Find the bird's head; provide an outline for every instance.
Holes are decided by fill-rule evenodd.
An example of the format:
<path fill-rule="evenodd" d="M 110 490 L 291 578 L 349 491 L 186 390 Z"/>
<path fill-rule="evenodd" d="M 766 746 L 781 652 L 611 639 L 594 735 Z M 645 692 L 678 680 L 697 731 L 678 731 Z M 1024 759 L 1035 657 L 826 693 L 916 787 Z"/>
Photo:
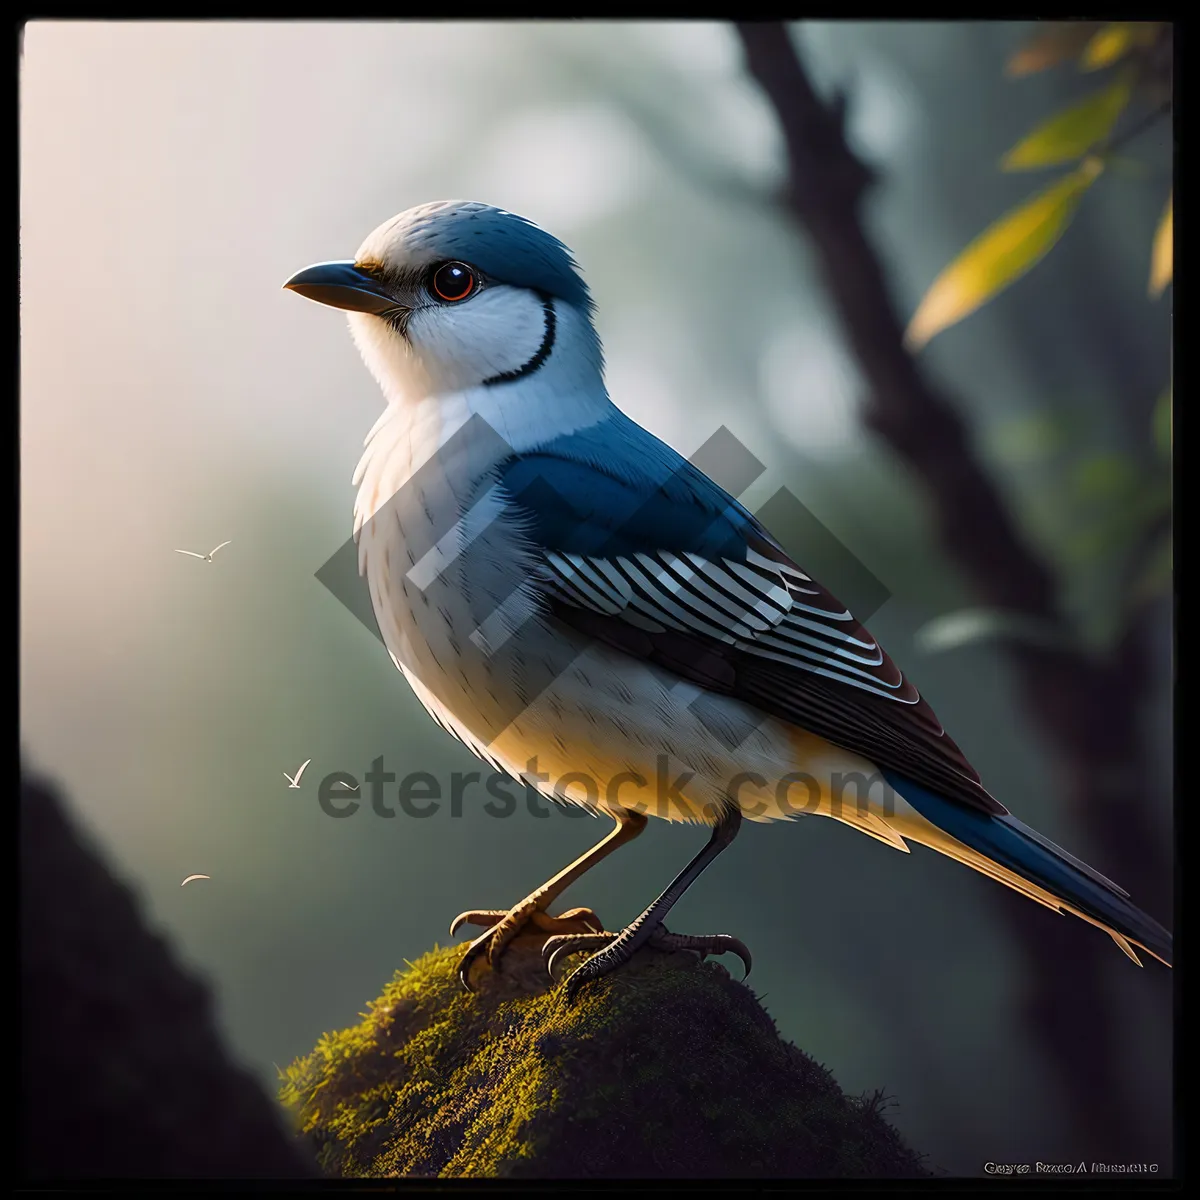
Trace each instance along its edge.
<path fill-rule="evenodd" d="M 366 362 L 390 399 L 401 399 L 460 392 L 511 383 L 545 371 L 600 375 L 601 350 L 591 322 L 592 302 L 570 252 L 561 242 L 525 219 L 490 205 L 461 201 L 442 201 L 411 208 L 381 225 L 366 238 L 352 261 L 325 262 L 298 272 L 284 286 L 312 300 L 348 311 L 352 334 Z"/>

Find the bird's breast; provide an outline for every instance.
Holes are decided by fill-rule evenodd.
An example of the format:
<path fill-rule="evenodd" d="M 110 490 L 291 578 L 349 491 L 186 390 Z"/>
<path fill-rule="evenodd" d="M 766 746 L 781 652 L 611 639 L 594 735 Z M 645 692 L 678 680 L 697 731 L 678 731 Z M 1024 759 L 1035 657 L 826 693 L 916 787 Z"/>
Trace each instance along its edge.
<path fill-rule="evenodd" d="M 430 712 L 471 745 L 487 744 L 510 722 L 547 643 L 530 577 L 536 568 L 504 497 L 493 481 L 494 468 L 511 451 L 486 423 L 441 408 L 394 415 L 374 429 L 357 476 L 360 485 L 356 516 L 360 569 L 367 581 L 376 618 L 385 644 Z"/>

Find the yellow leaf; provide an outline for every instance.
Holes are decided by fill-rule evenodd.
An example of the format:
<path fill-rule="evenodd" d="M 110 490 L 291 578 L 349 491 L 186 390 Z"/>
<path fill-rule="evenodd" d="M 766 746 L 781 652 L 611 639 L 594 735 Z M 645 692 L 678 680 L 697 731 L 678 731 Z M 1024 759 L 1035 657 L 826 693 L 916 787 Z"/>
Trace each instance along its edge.
<path fill-rule="evenodd" d="M 1152 258 L 1149 288 L 1150 298 L 1158 298 L 1173 279 L 1173 192 L 1154 235 L 1152 250 Z"/>
<path fill-rule="evenodd" d="M 919 349 L 938 333 L 963 319 L 1036 265 L 1057 242 L 1069 224 L 1083 194 L 1104 167 L 1100 159 L 1087 158 L 1081 166 L 993 224 L 978 237 L 939 275 L 921 302 L 904 336 L 909 350 Z"/>
<path fill-rule="evenodd" d="M 1056 21 L 1045 23 L 1043 27 L 1019 48 L 1006 65 L 1006 73 L 1012 77 L 1026 76 L 1077 56 L 1091 40 L 1099 27 L 1099 23 L 1094 21 Z"/>
<path fill-rule="evenodd" d="M 1132 97 L 1132 81 L 1124 76 L 1110 86 L 1098 91 L 1048 120 L 1019 142 L 1003 159 L 1001 165 L 1004 170 L 1028 169 L 1060 164 L 1080 158 L 1092 147 L 1107 136 Z"/>
<path fill-rule="evenodd" d="M 1104 25 L 1089 41 L 1083 51 L 1080 61 L 1080 69 L 1086 71 L 1096 70 L 1112 65 L 1134 47 L 1150 45 L 1157 35 L 1160 22 L 1116 22 Z"/>

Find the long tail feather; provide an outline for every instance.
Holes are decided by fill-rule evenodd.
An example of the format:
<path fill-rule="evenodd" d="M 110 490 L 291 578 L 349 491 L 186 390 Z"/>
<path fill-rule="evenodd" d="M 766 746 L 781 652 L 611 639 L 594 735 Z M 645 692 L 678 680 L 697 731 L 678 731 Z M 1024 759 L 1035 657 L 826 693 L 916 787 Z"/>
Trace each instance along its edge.
<path fill-rule="evenodd" d="M 931 827 L 923 832 L 920 826 L 896 820 L 900 832 L 960 860 L 1040 902 L 1061 911 L 1071 912 L 1108 933 L 1119 948 L 1140 966 L 1134 945 L 1170 967 L 1173 935 L 1130 902 L 1127 892 L 1011 815 L 996 816 L 938 796 L 900 776 L 885 771 L 889 785 Z"/>

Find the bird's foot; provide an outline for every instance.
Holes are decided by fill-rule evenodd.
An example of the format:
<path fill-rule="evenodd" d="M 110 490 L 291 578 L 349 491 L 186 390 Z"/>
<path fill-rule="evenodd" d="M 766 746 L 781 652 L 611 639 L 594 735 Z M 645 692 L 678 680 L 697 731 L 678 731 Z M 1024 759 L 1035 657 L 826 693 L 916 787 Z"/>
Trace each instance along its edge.
<path fill-rule="evenodd" d="M 636 937 L 642 927 L 634 925 L 618 933 L 604 931 L 554 935 L 548 938 L 543 947 L 542 953 L 547 972 L 553 980 L 558 963 L 571 955 L 586 950 L 596 951 L 568 976 L 563 985 L 565 998 L 571 1003 L 584 983 L 608 974 L 626 964 L 643 944 L 662 952 L 685 950 L 696 952 L 702 961 L 710 954 L 734 953 L 740 958 L 745 968 L 743 978 L 749 975 L 752 963 L 750 951 L 740 939 L 727 934 L 705 935 L 674 934 L 659 924 L 648 936 Z"/>
<path fill-rule="evenodd" d="M 584 907 L 573 908 L 558 916 L 550 916 L 530 898 L 510 910 L 468 910 L 458 915 L 450 925 L 450 936 L 454 935 L 464 924 L 483 927 L 485 932 L 470 942 L 459 965 L 459 979 L 467 991 L 475 991 L 470 975 L 474 964 L 484 957 L 493 971 L 500 972 L 503 957 L 513 940 L 526 932 L 548 936 L 575 936 L 595 933 L 603 930 L 603 923 L 591 909 Z"/>

